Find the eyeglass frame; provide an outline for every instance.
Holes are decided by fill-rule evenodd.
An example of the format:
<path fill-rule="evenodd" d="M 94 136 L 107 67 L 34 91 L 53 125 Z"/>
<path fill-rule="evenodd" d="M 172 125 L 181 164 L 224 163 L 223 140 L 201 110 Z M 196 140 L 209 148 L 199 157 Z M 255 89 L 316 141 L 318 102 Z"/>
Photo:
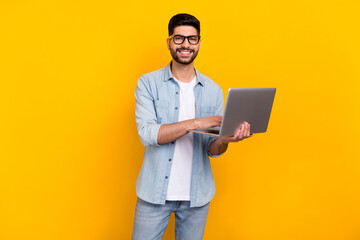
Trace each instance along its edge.
<path fill-rule="evenodd" d="M 179 35 L 173 35 L 169 37 L 168 38 L 168 39 L 172 39 L 174 43 L 174 44 L 179 45 L 183 44 L 185 41 L 185 39 L 187 39 L 189 43 L 189 44 L 194 45 L 195 45 L 199 44 L 201 37 L 200 35 L 191 35 L 187 36 Z M 175 43 L 174 37 L 178 37 L 177 36 L 183 37 L 183 41 L 180 43 Z M 190 42 L 189 38 L 191 37 L 198 37 L 198 39 L 197 43 L 194 44 Z"/>

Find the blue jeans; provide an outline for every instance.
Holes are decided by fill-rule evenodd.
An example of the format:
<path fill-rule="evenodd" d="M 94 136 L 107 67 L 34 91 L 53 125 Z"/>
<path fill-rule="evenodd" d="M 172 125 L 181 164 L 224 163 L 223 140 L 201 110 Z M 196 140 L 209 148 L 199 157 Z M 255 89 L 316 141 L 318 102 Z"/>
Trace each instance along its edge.
<path fill-rule="evenodd" d="M 176 240 L 200 240 L 203 238 L 209 207 L 209 203 L 201 207 L 190 208 L 190 201 L 166 201 L 165 205 L 155 204 L 149 203 L 138 198 L 135 213 L 132 240 L 161 240 L 164 234 L 170 218 L 171 213 L 175 212 L 175 236 Z"/>

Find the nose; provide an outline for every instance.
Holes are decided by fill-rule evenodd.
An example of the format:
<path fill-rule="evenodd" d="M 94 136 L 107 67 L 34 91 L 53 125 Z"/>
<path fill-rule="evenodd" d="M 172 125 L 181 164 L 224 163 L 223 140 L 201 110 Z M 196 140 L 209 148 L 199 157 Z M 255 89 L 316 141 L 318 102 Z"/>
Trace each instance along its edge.
<path fill-rule="evenodd" d="M 181 46 L 185 48 L 189 48 L 190 46 L 189 40 L 186 38 L 182 44 Z"/>

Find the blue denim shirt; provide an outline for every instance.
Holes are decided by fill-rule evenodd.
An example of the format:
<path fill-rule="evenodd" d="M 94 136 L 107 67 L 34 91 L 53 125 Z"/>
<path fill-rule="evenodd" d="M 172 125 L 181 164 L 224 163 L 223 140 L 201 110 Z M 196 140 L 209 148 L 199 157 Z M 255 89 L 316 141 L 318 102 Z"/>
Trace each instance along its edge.
<path fill-rule="evenodd" d="M 169 124 L 178 122 L 179 112 L 179 87 L 172 74 L 169 63 L 167 67 L 144 75 L 140 77 L 135 91 L 136 103 L 136 112 L 135 110 L 137 128 L 140 138 L 145 147 L 143 163 L 136 184 L 136 188 L 137 196 L 145 201 L 156 204 L 165 204 L 169 178 L 176 141 L 170 143 L 159 145 L 157 141 L 159 128 L 163 124 Z M 208 135 L 194 133 L 194 137 L 193 166 L 192 171 L 190 205 L 192 207 L 198 207 L 207 204 L 213 197 L 215 193 L 215 186 L 214 179 L 209 159 L 208 146 L 216 138 Z M 223 94 L 220 86 L 204 75 L 200 73 L 195 69 L 197 82 L 194 88 L 196 114 L 196 118 L 206 117 L 223 114 Z"/>

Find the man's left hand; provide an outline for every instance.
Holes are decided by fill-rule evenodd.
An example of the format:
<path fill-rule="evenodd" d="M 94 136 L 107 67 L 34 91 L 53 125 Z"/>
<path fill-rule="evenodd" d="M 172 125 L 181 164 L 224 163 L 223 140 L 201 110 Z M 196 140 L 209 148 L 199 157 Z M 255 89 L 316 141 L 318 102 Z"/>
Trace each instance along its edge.
<path fill-rule="evenodd" d="M 237 142 L 242 140 L 253 136 L 254 135 L 250 134 L 250 124 L 247 122 L 243 122 L 236 130 L 234 136 L 230 137 L 220 137 L 222 142 L 226 143 L 231 142 Z"/>

